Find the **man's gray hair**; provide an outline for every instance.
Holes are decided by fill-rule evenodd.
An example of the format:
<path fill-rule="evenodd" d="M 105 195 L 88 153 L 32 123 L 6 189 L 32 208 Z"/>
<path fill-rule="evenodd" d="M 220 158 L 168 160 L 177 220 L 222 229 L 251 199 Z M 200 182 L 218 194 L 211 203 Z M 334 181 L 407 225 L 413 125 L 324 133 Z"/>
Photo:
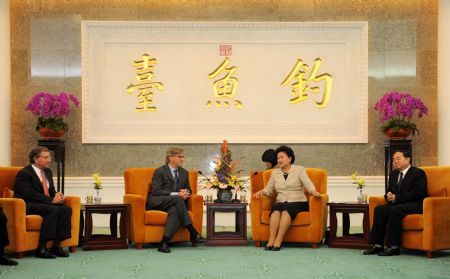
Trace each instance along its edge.
<path fill-rule="evenodd" d="M 169 158 L 174 156 L 179 155 L 184 153 L 184 148 L 176 147 L 171 147 L 167 149 L 166 154 L 166 163 L 169 163 Z"/>

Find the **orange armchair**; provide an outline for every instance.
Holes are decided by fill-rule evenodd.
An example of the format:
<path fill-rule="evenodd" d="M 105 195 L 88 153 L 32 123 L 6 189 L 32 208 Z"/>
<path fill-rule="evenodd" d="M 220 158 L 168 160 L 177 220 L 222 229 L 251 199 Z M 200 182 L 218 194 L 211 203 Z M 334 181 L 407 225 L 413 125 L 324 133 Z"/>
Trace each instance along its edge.
<path fill-rule="evenodd" d="M 405 248 L 426 251 L 429 258 L 433 257 L 433 252 L 450 248 L 450 218 L 448 214 L 450 211 L 450 166 L 435 166 L 431 167 L 422 167 L 427 176 L 428 182 L 428 197 L 423 200 L 423 214 L 411 214 L 406 216 L 403 220 L 402 247 Z M 373 222 L 374 210 L 376 206 L 386 204 L 384 197 L 381 196 L 377 197 L 370 197 L 369 200 L 370 225 L 372 226 Z"/>
<path fill-rule="evenodd" d="M 299 213 L 286 234 L 283 241 L 286 242 L 296 242 L 311 243 L 313 248 L 317 248 L 318 243 L 320 243 L 324 237 L 326 229 L 328 212 L 327 207 L 328 198 L 327 191 L 327 175 L 326 170 L 314 168 L 307 168 L 306 170 L 317 191 L 321 193 L 321 198 L 319 199 L 312 197 L 305 191 L 309 201 L 309 211 Z M 255 242 L 255 246 L 260 247 L 262 241 L 266 242 L 269 238 L 269 224 L 270 218 L 269 216 L 272 205 L 276 199 L 275 193 L 268 197 L 264 197 L 256 199 L 251 195 L 250 205 L 252 229 L 252 238 Z M 252 194 L 264 188 L 267 184 L 271 174 L 271 170 L 267 170 L 251 177 L 251 192 Z"/>
<path fill-rule="evenodd" d="M 136 245 L 136 249 L 141 249 L 143 243 L 159 243 L 162 239 L 165 228 L 165 224 L 167 219 L 167 212 L 156 210 L 146 210 L 147 197 L 152 187 L 151 183 L 155 168 L 131 168 L 124 171 L 125 187 L 125 194 L 123 198 L 123 202 L 130 205 L 130 227 L 129 227 L 131 239 Z M 198 173 L 195 171 L 189 171 L 189 181 L 192 192 L 192 194 L 188 200 L 188 212 L 194 227 L 198 232 L 202 232 L 203 206 L 203 197 L 197 194 L 197 183 Z M 175 242 L 190 241 L 190 236 L 188 230 L 180 227 L 170 242 Z"/>
<path fill-rule="evenodd" d="M 0 206 L 7 217 L 7 227 L 9 240 L 10 244 L 4 248 L 8 251 L 15 252 L 17 258 L 22 258 L 25 251 L 34 250 L 38 248 L 40 232 L 42 221 L 42 217 L 38 215 L 26 215 L 26 209 L 24 200 L 13 197 L 14 186 L 16 174 L 23 168 L 19 167 L 0 167 L 0 192 L 3 196 L 0 200 Z M 72 237 L 61 242 L 61 247 L 68 247 L 71 252 L 75 252 L 79 239 L 80 202 L 80 197 L 73 197 L 65 196 L 65 204 L 72 208 L 71 229 L 71 233 Z"/>

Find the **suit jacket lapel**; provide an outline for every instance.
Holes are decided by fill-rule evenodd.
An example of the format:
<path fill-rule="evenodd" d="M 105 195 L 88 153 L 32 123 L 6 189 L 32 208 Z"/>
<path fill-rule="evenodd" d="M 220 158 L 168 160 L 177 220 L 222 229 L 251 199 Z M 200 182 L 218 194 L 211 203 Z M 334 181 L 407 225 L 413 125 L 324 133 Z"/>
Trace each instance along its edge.
<path fill-rule="evenodd" d="M 40 191 L 40 192 L 44 193 L 43 186 L 43 185 L 40 178 L 35 171 L 31 164 L 27 167 L 27 168 L 33 177 L 37 186 L 38 186 L 36 190 Z"/>
<path fill-rule="evenodd" d="M 168 178 L 173 182 L 175 182 L 173 176 L 172 172 L 168 165 L 165 165 L 164 168 L 165 173 Z"/>

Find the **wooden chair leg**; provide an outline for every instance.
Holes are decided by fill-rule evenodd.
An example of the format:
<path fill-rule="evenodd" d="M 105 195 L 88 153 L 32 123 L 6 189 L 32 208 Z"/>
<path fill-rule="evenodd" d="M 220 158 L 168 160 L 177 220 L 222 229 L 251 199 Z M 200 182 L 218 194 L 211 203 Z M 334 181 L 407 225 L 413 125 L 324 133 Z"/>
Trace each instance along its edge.
<path fill-rule="evenodd" d="M 22 259 L 24 257 L 24 253 L 22 252 L 18 252 L 15 254 L 17 259 Z"/>
<path fill-rule="evenodd" d="M 261 241 L 256 241 L 254 242 L 255 246 L 256 247 L 261 247 Z"/>
<path fill-rule="evenodd" d="M 136 243 L 136 249 L 141 250 L 142 248 L 142 243 Z"/>
<path fill-rule="evenodd" d="M 432 258 L 433 256 L 433 252 L 431 251 L 427 251 L 427 256 L 428 258 Z"/>
<path fill-rule="evenodd" d="M 312 247 L 313 249 L 317 249 L 318 248 L 318 244 L 316 243 L 312 243 Z"/>
<path fill-rule="evenodd" d="M 70 246 L 69 249 L 70 254 L 71 253 L 75 253 L 76 251 L 76 247 L 74 246 Z"/>

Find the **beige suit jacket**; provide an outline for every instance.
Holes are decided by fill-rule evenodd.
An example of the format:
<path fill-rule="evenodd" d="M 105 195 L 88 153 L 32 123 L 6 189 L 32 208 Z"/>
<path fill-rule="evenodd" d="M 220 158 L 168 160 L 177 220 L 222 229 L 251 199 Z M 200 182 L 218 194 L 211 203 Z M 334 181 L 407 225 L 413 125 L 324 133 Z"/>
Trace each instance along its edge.
<path fill-rule="evenodd" d="M 271 195 L 275 189 L 277 195 L 276 202 L 304 202 L 308 200 L 304 192 L 306 186 L 307 191 L 312 194 L 316 189 L 312 182 L 308 176 L 304 167 L 295 165 L 291 165 L 291 166 L 287 180 L 284 179 L 283 173 L 281 169 L 274 169 L 271 174 L 270 180 L 264 190 L 267 195 Z"/>

